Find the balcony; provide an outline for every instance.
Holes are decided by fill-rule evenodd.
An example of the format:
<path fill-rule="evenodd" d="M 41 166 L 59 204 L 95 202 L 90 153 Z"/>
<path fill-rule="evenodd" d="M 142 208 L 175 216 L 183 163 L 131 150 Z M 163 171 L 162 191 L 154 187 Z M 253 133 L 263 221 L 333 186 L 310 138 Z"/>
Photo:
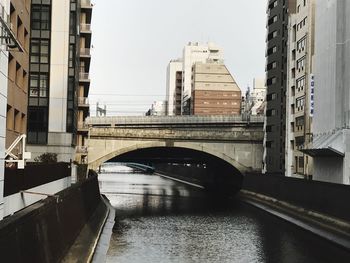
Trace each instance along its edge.
<path fill-rule="evenodd" d="M 80 72 L 79 75 L 79 81 L 82 82 L 90 82 L 89 73 L 85 72 Z"/>
<path fill-rule="evenodd" d="M 84 123 L 86 122 L 78 122 L 78 123 L 77 127 L 79 132 L 88 132 L 89 127 L 88 126 L 88 125 Z"/>
<path fill-rule="evenodd" d="M 78 97 L 78 107 L 89 107 L 89 101 L 87 97 Z"/>
<path fill-rule="evenodd" d="M 79 154 L 85 154 L 83 155 L 88 154 L 88 147 L 86 146 L 76 146 L 76 153 Z"/>
<path fill-rule="evenodd" d="M 89 48 L 81 48 L 80 51 L 80 57 L 91 57 L 91 49 Z"/>
<path fill-rule="evenodd" d="M 80 32 L 83 33 L 91 33 L 91 24 L 85 24 L 81 23 L 80 26 Z"/>
<path fill-rule="evenodd" d="M 89 9 L 93 8 L 93 5 L 91 4 L 91 0 L 81 0 L 81 8 L 89 8 Z"/>

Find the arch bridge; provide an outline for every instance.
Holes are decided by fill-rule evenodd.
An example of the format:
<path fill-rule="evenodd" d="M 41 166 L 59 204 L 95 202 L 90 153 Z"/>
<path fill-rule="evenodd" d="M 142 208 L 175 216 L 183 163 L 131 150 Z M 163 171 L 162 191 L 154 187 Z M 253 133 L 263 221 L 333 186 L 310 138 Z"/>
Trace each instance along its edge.
<path fill-rule="evenodd" d="M 193 163 L 209 165 L 214 170 L 224 166 L 230 166 L 232 173 L 241 175 L 252 172 L 260 172 L 262 167 L 263 145 L 263 116 L 250 116 L 249 118 L 242 116 L 156 116 L 122 117 L 90 117 L 85 121 L 89 131 L 88 150 L 88 165 L 90 169 L 97 170 L 100 165 L 110 160 L 126 162 L 167 163 Z"/>

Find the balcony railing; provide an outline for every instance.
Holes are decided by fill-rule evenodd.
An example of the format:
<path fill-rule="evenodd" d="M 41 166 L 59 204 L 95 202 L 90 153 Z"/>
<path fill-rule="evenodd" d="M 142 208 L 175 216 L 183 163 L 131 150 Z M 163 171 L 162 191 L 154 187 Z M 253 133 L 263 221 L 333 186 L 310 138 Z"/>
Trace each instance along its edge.
<path fill-rule="evenodd" d="M 89 73 L 84 72 L 80 72 L 79 75 L 79 80 L 82 81 L 90 81 L 89 74 Z"/>
<path fill-rule="evenodd" d="M 89 101 L 87 97 L 78 97 L 78 106 L 82 106 L 89 107 Z"/>
<path fill-rule="evenodd" d="M 81 23 L 80 25 L 80 29 L 81 33 L 82 31 L 87 32 L 91 32 L 91 24 L 85 24 Z"/>
<path fill-rule="evenodd" d="M 76 146 L 76 153 L 81 154 L 87 154 L 88 152 L 88 147 L 86 146 Z"/>
<path fill-rule="evenodd" d="M 91 4 L 91 0 L 81 0 L 81 7 L 86 8 L 91 8 L 94 6 Z"/>
<path fill-rule="evenodd" d="M 81 48 L 80 51 L 80 55 L 83 56 L 91 56 L 91 52 L 90 48 Z"/>
<path fill-rule="evenodd" d="M 84 122 L 78 122 L 78 123 L 77 127 L 79 131 L 88 131 L 88 125 Z"/>

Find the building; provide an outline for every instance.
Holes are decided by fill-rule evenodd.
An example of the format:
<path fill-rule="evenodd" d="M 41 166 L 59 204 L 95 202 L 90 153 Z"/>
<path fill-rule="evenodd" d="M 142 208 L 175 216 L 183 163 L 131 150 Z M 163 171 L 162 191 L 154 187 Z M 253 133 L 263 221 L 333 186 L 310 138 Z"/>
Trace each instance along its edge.
<path fill-rule="evenodd" d="M 239 115 L 241 110 L 241 91 L 236 82 L 225 65 L 221 62 L 205 62 L 207 63 L 198 62 L 193 65 L 192 75 L 191 104 L 191 115 Z"/>
<path fill-rule="evenodd" d="M 241 112 L 242 114 L 251 115 L 264 115 L 266 103 L 266 91 L 265 80 L 263 79 L 259 79 L 255 78 L 253 81 L 253 89 L 250 93 L 250 87 L 247 89 L 245 97 L 242 97 L 242 104 L 241 108 L 242 108 Z"/>
<path fill-rule="evenodd" d="M 77 37 L 78 61 L 77 59 L 79 75 L 78 79 L 79 83 L 78 94 L 78 103 L 77 126 L 76 156 L 75 158 L 78 163 L 87 163 L 87 149 L 88 129 L 84 124 L 85 118 L 89 116 L 90 113 L 89 108 L 89 102 L 88 97 L 90 85 L 90 81 L 89 74 L 91 59 L 91 41 L 92 35 L 91 26 L 93 6 L 90 0 L 80 0 L 80 9 L 77 14 L 78 14 L 77 20 L 76 20 L 79 25 L 80 32 L 79 37 Z M 106 108 L 104 108 L 104 114 L 106 114 Z"/>
<path fill-rule="evenodd" d="M 183 63 L 182 86 L 182 100 L 181 107 L 182 107 L 181 111 L 182 115 L 189 115 L 190 113 L 191 98 L 192 84 L 192 67 L 196 62 L 200 62 L 205 63 L 209 61 L 213 61 L 215 62 L 223 60 L 223 52 L 221 48 L 212 43 L 202 44 L 197 43 L 199 42 L 190 42 L 183 48 Z"/>
<path fill-rule="evenodd" d="M 151 108 L 147 111 L 145 115 L 148 116 L 164 116 L 166 115 L 167 107 L 167 101 L 154 101 L 156 102 L 152 103 Z"/>
<path fill-rule="evenodd" d="M 313 142 L 303 151 L 313 157 L 314 167 L 313 179 L 317 180 L 343 184 L 350 184 L 350 171 L 349 167 L 350 161 L 350 88 L 350 32 L 349 28 L 350 22 L 350 2 L 347 0 L 339 0 L 335 1 L 317 1 L 315 16 L 315 48 L 314 71 L 314 103 L 310 106 L 314 106 L 313 129 Z"/>
<path fill-rule="evenodd" d="M 90 55 L 89 48 L 91 44 L 91 18 L 92 6 L 89 0 L 32 0 L 31 6 L 30 70 L 29 81 L 28 118 L 27 132 L 28 148 L 33 158 L 47 152 L 57 153 L 59 161 L 70 161 L 75 159 L 76 145 L 83 146 L 84 138 L 87 134 L 87 129 L 81 125 L 83 118 L 88 115 L 89 109 L 87 99 L 89 88 L 89 77 Z"/>
<path fill-rule="evenodd" d="M 311 0 L 306 1 L 302 0 L 296 0 L 296 12 L 289 17 L 289 29 L 288 50 L 288 71 L 286 100 L 287 102 L 286 114 L 287 118 L 286 133 L 286 159 L 285 167 L 287 176 L 298 176 L 306 178 L 312 176 L 312 159 L 300 150 L 311 142 L 312 134 L 312 113 L 310 107 L 310 100 L 311 96 L 310 91 L 310 81 L 313 75 L 314 38 L 314 23 L 315 1 Z"/>
<path fill-rule="evenodd" d="M 13 50 L 9 52 L 8 63 L 8 80 L 6 125 L 6 148 L 8 148 L 16 139 L 20 134 L 26 134 L 27 124 L 27 114 L 28 92 L 29 61 L 30 17 L 30 1 L 18 0 L 10 0 L 10 22 L 12 26 L 12 30 L 24 51 L 18 53 L 18 50 Z M 16 147 L 12 152 L 16 155 L 20 152 L 20 148 Z"/>
<path fill-rule="evenodd" d="M 260 78 L 262 79 L 255 78 L 253 81 L 253 89 L 250 95 L 250 97 L 252 101 L 251 115 L 263 115 L 264 113 L 264 109 L 266 97 L 266 92 L 265 79 Z"/>
<path fill-rule="evenodd" d="M 4 173 L 6 150 L 7 120 L 8 98 L 8 88 L 12 81 L 8 75 L 10 71 L 12 72 L 9 67 L 9 63 L 11 59 L 9 50 L 12 51 L 16 50 L 18 53 L 18 58 L 24 50 L 21 44 L 24 40 L 24 28 L 23 24 L 17 22 L 21 22 L 21 12 L 14 11 L 14 6 L 10 4 L 10 0 L 0 0 L 0 18 L 1 22 L 0 27 L 1 40 L 0 45 L 0 221 L 4 215 L 4 199 L 3 195 L 4 183 Z M 23 71 L 17 73 L 23 76 Z M 15 25 L 11 23 L 15 21 Z M 13 96 L 12 92 L 9 96 Z M 21 43 L 19 40 L 21 37 Z"/>
<path fill-rule="evenodd" d="M 7 77 L 8 71 L 8 53 L 7 48 L 4 42 L 1 42 L 0 51 L 0 112 L 0 221 L 3 217 L 4 213 L 4 201 L 3 197 L 4 181 L 4 172 L 5 162 L 4 164 L 6 146 L 5 148 L 6 134 L 6 123 L 7 97 L 8 75 Z M 2 11 L 0 15 L 2 20 L 5 21 L 7 20 L 7 14 L 9 14 L 9 6 L 10 8 L 9 0 L 0 0 L 0 6 Z"/>
<path fill-rule="evenodd" d="M 266 139 L 264 147 L 265 154 L 264 165 L 264 171 L 271 174 L 285 174 L 285 145 L 286 123 L 286 99 L 285 99 L 287 79 L 287 52 L 288 30 L 288 14 L 295 13 L 295 0 L 269 0 L 267 7 L 267 17 L 266 60 L 266 84 L 267 88 L 266 103 Z"/>
<path fill-rule="evenodd" d="M 181 115 L 181 97 L 182 81 L 182 77 L 183 63 L 181 59 L 176 59 L 178 60 L 171 60 L 168 65 L 167 70 L 167 87 L 166 91 L 167 109 L 167 114 L 168 116 L 177 115 Z"/>

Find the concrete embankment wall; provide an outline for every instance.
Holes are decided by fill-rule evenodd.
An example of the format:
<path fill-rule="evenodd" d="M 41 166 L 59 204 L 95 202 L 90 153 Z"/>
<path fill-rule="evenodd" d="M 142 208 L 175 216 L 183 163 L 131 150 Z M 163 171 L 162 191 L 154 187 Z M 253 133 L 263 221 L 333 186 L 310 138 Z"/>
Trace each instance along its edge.
<path fill-rule="evenodd" d="M 60 262 L 66 254 L 77 238 L 81 231 L 102 201 L 100 195 L 97 176 L 94 176 L 85 181 L 74 185 L 56 194 L 56 196 L 49 197 L 34 204 L 18 212 L 12 216 L 0 221 L 0 248 L 1 262 Z"/>
<path fill-rule="evenodd" d="M 261 194 L 272 197 L 278 200 L 286 202 L 306 209 L 311 210 L 337 218 L 350 222 L 350 211 L 349 207 L 350 193 L 350 186 L 302 179 L 271 175 L 246 175 L 244 178 L 242 189 Z"/>

